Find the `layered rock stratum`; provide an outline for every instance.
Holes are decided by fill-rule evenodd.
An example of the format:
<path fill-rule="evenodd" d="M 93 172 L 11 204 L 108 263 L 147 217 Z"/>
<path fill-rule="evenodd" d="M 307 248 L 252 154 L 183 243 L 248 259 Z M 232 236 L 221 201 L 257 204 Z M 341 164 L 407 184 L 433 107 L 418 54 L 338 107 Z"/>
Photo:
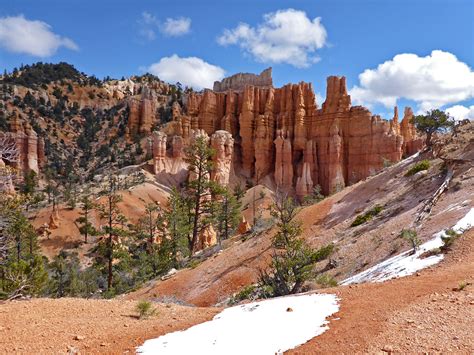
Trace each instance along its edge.
<path fill-rule="evenodd" d="M 215 81 L 213 87 L 213 91 L 219 92 L 223 92 L 231 89 L 237 91 L 242 91 L 247 86 L 267 87 L 268 88 L 273 86 L 272 73 L 272 68 L 270 67 L 262 71 L 259 75 L 251 73 L 239 73 L 223 79 L 222 81 Z"/>
<path fill-rule="evenodd" d="M 248 83 L 244 81 L 224 92 L 207 90 L 201 93 L 190 93 L 187 98 L 184 113 L 176 114 L 165 129 L 171 143 L 178 137 L 186 145 L 195 130 L 201 130 L 210 136 L 219 131 L 227 131 L 232 135 L 234 143 L 232 162 L 235 172 L 250 180 L 257 181 L 270 177 L 278 189 L 294 193 L 301 198 L 310 193 L 319 184 L 324 194 L 330 194 L 373 174 L 385 165 L 399 161 L 404 156 L 412 154 L 422 148 L 422 140 L 418 137 L 411 121 L 413 114 L 410 108 L 406 108 L 402 122 L 398 122 L 398 109 L 395 108 L 393 120 L 385 120 L 361 106 L 352 106 L 344 77 L 331 76 L 327 80 L 327 98 L 319 109 L 311 83 L 288 84 L 280 88 L 253 86 L 253 76 Z M 228 87 L 237 80 L 222 81 Z M 234 90 L 238 87 L 243 87 L 242 91 Z"/>

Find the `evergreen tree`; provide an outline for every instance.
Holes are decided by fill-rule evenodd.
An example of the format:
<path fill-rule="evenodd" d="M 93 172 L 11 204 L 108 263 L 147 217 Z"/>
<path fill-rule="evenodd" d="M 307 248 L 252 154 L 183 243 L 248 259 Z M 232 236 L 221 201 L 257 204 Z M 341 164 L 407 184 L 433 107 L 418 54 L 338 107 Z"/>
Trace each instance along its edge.
<path fill-rule="evenodd" d="M 168 200 L 168 205 L 164 215 L 164 219 L 166 222 L 166 226 L 164 229 L 164 236 L 165 243 L 168 243 L 170 251 L 172 266 L 178 269 L 178 253 L 186 251 L 186 245 L 188 241 L 188 238 L 192 230 L 192 217 L 189 213 L 189 207 L 186 200 L 180 192 L 174 187 Z"/>
<path fill-rule="evenodd" d="M 228 190 L 224 190 L 218 202 L 218 207 L 216 219 L 218 234 L 219 238 L 219 242 L 223 239 L 228 239 L 233 231 L 237 226 L 240 220 L 240 212 L 241 202 L 238 195 L 230 193 Z"/>
<path fill-rule="evenodd" d="M 118 204 L 123 198 L 117 193 L 117 182 L 115 177 L 109 175 L 109 185 L 106 191 L 106 202 L 98 205 L 97 208 L 101 219 L 107 221 L 99 233 L 105 236 L 106 240 L 103 251 L 101 256 L 105 257 L 107 265 L 107 290 L 111 291 L 113 279 L 114 240 L 125 234 L 124 226 L 126 219 L 119 209 Z"/>
<path fill-rule="evenodd" d="M 438 109 L 433 110 L 429 111 L 424 115 L 418 115 L 413 118 L 413 122 L 416 128 L 421 132 L 426 134 L 426 144 L 429 148 L 431 145 L 432 135 L 437 132 L 442 132 L 451 129 L 454 125 L 454 120 L 446 113 Z"/>
<path fill-rule="evenodd" d="M 77 217 L 76 222 L 80 224 L 78 228 L 80 232 L 84 237 L 84 242 L 88 244 L 88 237 L 97 235 L 97 230 L 90 221 L 90 214 L 92 210 L 96 207 L 95 203 L 91 199 L 89 194 L 85 194 L 81 200 L 82 205 L 80 215 L 82 216 L 78 218 Z"/>
<path fill-rule="evenodd" d="M 313 249 L 307 245 L 305 241 L 298 236 L 301 234 L 301 225 L 295 219 L 297 208 L 293 199 L 279 196 L 271 211 L 272 216 L 277 220 L 278 231 L 275 236 L 272 243 L 273 247 L 272 261 L 270 266 L 269 271 L 261 271 L 259 281 L 260 285 L 267 296 L 274 297 L 297 293 L 301 291 L 304 284 L 313 274 L 312 270 L 314 264 L 327 258 L 333 252 L 333 245 L 331 244 L 319 249 Z"/>
<path fill-rule="evenodd" d="M 43 291 L 48 277 L 44 261 L 38 251 L 37 235 L 35 230 L 29 222 L 28 218 L 24 215 L 26 198 L 22 195 L 13 197 L 0 196 L 0 298 L 4 298 L 11 299 L 27 295 L 40 295 Z"/>
<path fill-rule="evenodd" d="M 186 196 L 190 214 L 192 217 L 192 233 L 190 233 L 188 240 L 188 247 L 191 254 L 194 251 L 198 240 L 198 236 L 200 231 L 209 226 L 214 216 L 210 215 L 216 210 L 213 206 L 213 199 L 219 191 L 218 185 L 210 179 L 211 172 L 213 167 L 212 158 L 214 154 L 214 150 L 208 146 L 208 139 L 204 136 L 198 136 L 195 140 L 185 151 L 185 160 L 189 165 L 190 176 L 186 188 Z"/>

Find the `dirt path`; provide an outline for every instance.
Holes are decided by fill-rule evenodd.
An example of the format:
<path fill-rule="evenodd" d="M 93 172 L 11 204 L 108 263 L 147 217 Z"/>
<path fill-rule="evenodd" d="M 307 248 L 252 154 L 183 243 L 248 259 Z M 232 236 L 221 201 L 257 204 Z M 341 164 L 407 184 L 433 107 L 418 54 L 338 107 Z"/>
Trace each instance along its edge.
<path fill-rule="evenodd" d="M 417 275 L 383 283 L 356 285 L 325 290 L 329 293 L 336 293 L 341 299 L 340 311 L 334 316 L 329 325 L 330 330 L 288 353 L 293 354 L 323 354 L 336 353 L 341 354 L 393 352 L 405 353 L 438 352 L 474 353 L 474 285 L 469 285 L 462 291 L 456 291 L 462 281 L 466 281 L 474 284 L 474 231 L 469 231 L 459 240 L 454 248 L 438 266 L 422 271 Z"/>
<path fill-rule="evenodd" d="M 143 344 L 145 340 L 157 337 L 166 333 L 187 328 L 193 325 L 210 319 L 220 310 L 215 308 L 208 308 L 188 307 L 173 305 L 156 305 L 156 314 L 148 319 L 140 320 L 136 318 L 135 301 L 113 300 L 90 300 L 67 298 L 61 299 L 35 299 L 28 301 L 18 301 L 0 304 L 0 354 L 73 354 L 77 353 L 86 354 L 112 354 L 135 353 L 135 347 Z"/>

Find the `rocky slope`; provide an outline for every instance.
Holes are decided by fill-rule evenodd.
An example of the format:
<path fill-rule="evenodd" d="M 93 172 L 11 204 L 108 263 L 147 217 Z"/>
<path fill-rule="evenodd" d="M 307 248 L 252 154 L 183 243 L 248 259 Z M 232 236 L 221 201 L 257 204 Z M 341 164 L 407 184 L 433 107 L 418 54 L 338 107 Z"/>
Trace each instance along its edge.
<path fill-rule="evenodd" d="M 329 330 L 288 353 L 297 354 L 369 353 L 374 354 L 392 353 L 397 354 L 426 352 L 431 353 L 450 352 L 468 355 L 474 351 L 474 334 L 471 330 L 474 300 L 474 247 L 474 232 L 470 231 L 462 236 L 440 264 L 411 276 L 382 283 L 354 285 L 326 289 L 322 292 L 336 294 L 340 299 L 340 311 L 329 319 Z M 67 353 L 84 352 L 94 354 L 132 352 L 146 340 L 208 320 L 220 310 L 216 308 L 183 307 L 178 305 L 157 303 L 157 315 L 146 320 L 135 319 L 135 301 L 113 300 L 51 299 L 36 299 L 0 304 L 0 347 L 7 352 L 24 353 L 38 352 L 43 353 Z M 468 284 L 463 290 L 458 289 L 462 281 Z"/>
<path fill-rule="evenodd" d="M 399 236 L 403 228 L 416 228 L 419 238 L 423 241 L 431 239 L 434 234 L 452 226 L 474 206 L 474 159 L 472 155 L 473 123 L 468 123 L 462 127 L 456 137 L 444 137 L 435 145 L 444 148 L 436 158 L 426 152 L 419 156 L 410 158 L 383 170 L 380 174 L 367 178 L 316 204 L 302 209 L 297 216 L 303 224 L 303 236 L 312 246 L 319 247 L 334 242 L 337 249 L 330 263 L 323 262 L 318 268 L 327 270 L 328 274 L 341 281 L 411 247 Z M 275 231 L 270 229 L 248 239 L 238 236 L 229 241 L 230 247 L 191 269 L 180 270 L 173 278 L 163 281 L 157 281 L 127 296 L 132 299 L 150 298 L 165 295 L 173 296 L 188 303 L 204 306 L 214 305 L 224 301 L 247 285 L 257 281 L 259 269 L 268 265 L 271 239 Z M 417 218 L 433 195 L 445 180 L 447 163 L 455 171 L 449 187 L 432 210 L 430 216 L 420 224 L 415 223 Z M 378 205 L 382 207 L 381 212 L 373 219 L 357 227 L 350 226 L 356 217 Z M 430 159 L 430 169 L 410 177 L 404 176 L 410 168 L 423 159 Z"/>

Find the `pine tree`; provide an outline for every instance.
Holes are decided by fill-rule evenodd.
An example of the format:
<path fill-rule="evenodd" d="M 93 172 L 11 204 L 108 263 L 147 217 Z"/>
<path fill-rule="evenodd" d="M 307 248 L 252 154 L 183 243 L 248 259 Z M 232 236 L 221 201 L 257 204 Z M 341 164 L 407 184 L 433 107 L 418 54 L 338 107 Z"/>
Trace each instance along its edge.
<path fill-rule="evenodd" d="M 272 243 L 273 247 L 272 261 L 268 271 L 260 271 L 259 283 L 261 288 L 266 291 L 267 296 L 274 297 L 297 293 L 301 291 L 304 284 L 313 274 L 312 270 L 314 264 L 327 258 L 333 252 L 333 245 L 331 244 L 319 249 L 313 249 L 307 245 L 305 241 L 298 236 L 301 234 L 301 224 L 295 220 L 297 212 L 297 207 L 293 199 L 279 196 L 271 211 L 272 216 L 277 220 L 278 231 L 275 236 Z"/>
<path fill-rule="evenodd" d="M 109 185 L 106 192 L 106 202 L 98 205 L 97 208 L 101 219 L 106 221 L 106 223 L 99 232 L 106 237 L 105 249 L 104 252 L 107 265 L 107 290 L 111 291 L 113 279 L 114 240 L 114 237 L 117 238 L 124 235 L 125 231 L 123 227 L 126 221 L 125 217 L 121 212 L 117 204 L 123 199 L 117 192 L 117 182 L 115 177 L 109 176 Z"/>
<path fill-rule="evenodd" d="M 189 208 L 183 195 L 174 187 L 168 200 L 168 205 L 164 215 L 164 220 L 166 221 L 166 225 L 164 229 L 164 241 L 169 244 L 172 266 L 176 268 L 178 267 L 178 252 L 183 250 L 182 246 L 187 244 L 189 235 L 191 234 L 192 228 L 192 217 L 189 213 Z"/>
<path fill-rule="evenodd" d="M 185 151 L 186 156 L 185 160 L 189 165 L 190 176 L 186 188 L 187 203 L 190 209 L 189 211 L 192 218 L 192 232 L 189 236 L 188 242 L 188 246 L 190 253 L 194 252 L 198 239 L 199 232 L 210 224 L 213 216 L 209 215 L 215 210 L 213 207 L 213 200 L 218 190 L 218 185 L 210 179 L 211 172 L 213 167 L 212 158 L 214 154 L 214 150 L 208 146 L 208 139 L 204 136 L 198 136 L 192 144 Z"/>
<path fill-rule="evenodd" d="M 454 120 L 446 113 L 438 109 L 433 110 L 429 111 L 424 115 L 418 115 L 413 118 L 413 122 L 416 128 L 421 132 L 426 134 L 426 144 L 429 148 L 431 145 L 432 135 L 437 132 L 442 132 L 451 129 L 454 125 Z"/>
<path fill-rule="evenodd" d="M 240 220 L 240 212 L 241 202 L 237 195 L 231 193 L 227 190 L 224 190 L 218 202 L 219 206 L 217 212 L 216 220 L 218 228 L 219 242 L 222 240 L 228 239 L 233 231 L 237 226 Z"/>
<path fill-rule="evenodd" d="M 37 295 L 41 294 L 46 284 L 48 276 L 43 259 L 39 253 L 36 231 L 30 223 L 28 219 L 24 214 L 26 197 L 21 195 L 13 197 L 0 196 L 0 298 L 12 299 L 26 295 Z"/>
<path fill-rule="evenodd" d="M 80 214 L 82 216 L 78 218 L 75 221 L 81 225 L 78 228 L 81 234 L 84 235 L 84 241 L 87 245 L 88 241 L 88 236 L 92 236 L 97 235 L 97 230 L 90 221 L 90 215 L 91 211 L 95 208 L 95 204 L 91 199 L 89 194 L 86 194 L 81 200 L 82 206 Z"/>

